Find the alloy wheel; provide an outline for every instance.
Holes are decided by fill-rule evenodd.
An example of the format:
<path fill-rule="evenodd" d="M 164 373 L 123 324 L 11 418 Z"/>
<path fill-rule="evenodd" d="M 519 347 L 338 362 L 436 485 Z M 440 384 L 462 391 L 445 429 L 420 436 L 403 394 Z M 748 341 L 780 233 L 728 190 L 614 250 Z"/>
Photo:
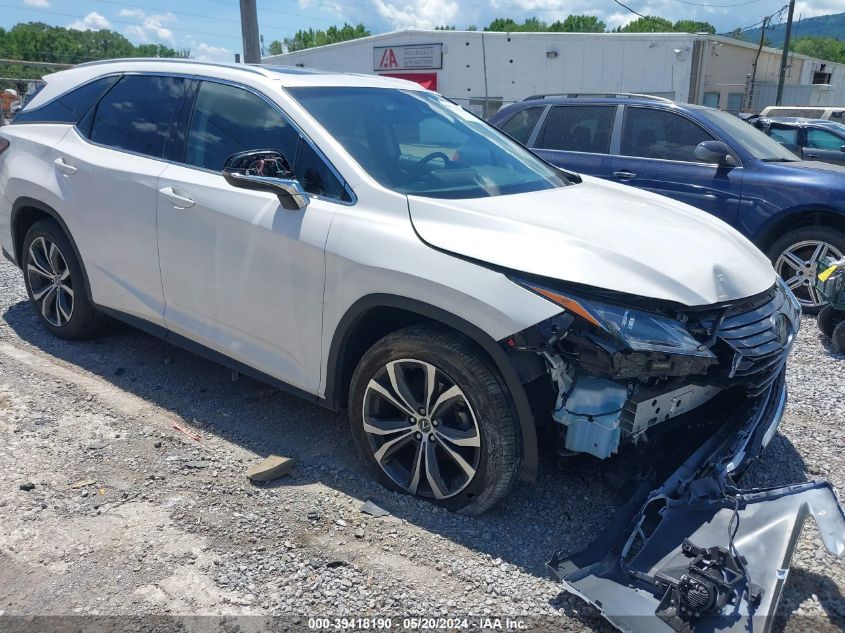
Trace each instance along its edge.
<path fill-rule="evenodd" d="M 411 494 L 440 499 L 452 497 L 464 490 L 475 477 L 481 457 L 481 437 L 476 415 L 462 390 L 446 373 L 429 363 L 414 359 L 402 359 L 388 362 L 368 383 L 363 399 L 363 421 L 365 433 L 376 462 L 392 481 Z"/>
<path fill-rule="evenodd" d="M 47 238 L 40 235 L 30 244 L 26 269 L 32 297 L 44 318 L 51 324 L 57 327 L 64 327 L 72 318 L 74 306 L 74 297 L 73 280 L 65 258 L 56 244 Z"/>
<path fill-rule="evenodd" d="M 775 270 L 784 280 L 786 284 L 793 292 L 803 308 L 817 308 L 824 305 L 825 301 L 819 294 L 815 286 L 815 278 L 818 264 L 829 257 L 840 259 L 843 254 L 834 246 L 826 242 L 818 240 L 804 240 L 789 247 L 778 257 L 775 263 Z"/>

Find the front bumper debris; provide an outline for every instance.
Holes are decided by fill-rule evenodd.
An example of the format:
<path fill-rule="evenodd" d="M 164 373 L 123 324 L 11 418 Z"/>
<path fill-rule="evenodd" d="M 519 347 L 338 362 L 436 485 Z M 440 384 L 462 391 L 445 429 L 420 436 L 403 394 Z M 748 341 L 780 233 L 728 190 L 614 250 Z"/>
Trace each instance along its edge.
<path fill-rule="evenodd" d="M 670 475 L 660 487 L 653 489 L 653 478 L 618 512 L 612 525 L 586 550 L 571 556 L 558 551 L 547 565 L 569 591 L 592 604 L 619 630 L 633 633 L 705 631 L 765 631 L 769 629 L 788 573 L 790 561 L 805 520 L 812 514 L 826 548 L 837 557 L 845 556 L 845 514 L 830 483 L 821 480 L 768 489 L 742 490 L 735 487 L 732 478 L 742 472 L 774 435 L 786 403 L 786 390 L 782 373 L 767 393 L 739 412 Z"/>

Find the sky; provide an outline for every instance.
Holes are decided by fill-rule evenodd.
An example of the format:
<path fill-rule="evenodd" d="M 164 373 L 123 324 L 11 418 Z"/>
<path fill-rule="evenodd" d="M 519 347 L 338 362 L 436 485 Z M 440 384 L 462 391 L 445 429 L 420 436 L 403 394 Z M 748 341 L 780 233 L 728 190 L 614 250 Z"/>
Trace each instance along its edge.
<path fill-rule="evenodd" d="M 470 25 L 482 27 L 496 17 L 510 17 L 518 21 L 534 16 L 549 22 L 574 14 L 592 14 L 606 22 L 609 28 L 621 26 L 637 17 L 612 0 L 258 0 L 259 29 L 266 45 L 274 40 L 292 36 L 298 29 L 323 29 L 342 22 L 363 23 L 374 34 L 398 29 L 417 28 L 423 29 L 446 24 L 462 29 Z M 238 0 L 30 0 L 0 0 L 0 27 L 8 28 L 19 22 L 36 21 L 78 29 L 110 28 L 121 33 L 134 43 L 159 43 L 179 49 L 190 49 L 193 58 L 212 61 L 232 61 L 241 48 Z M 691 19 L 709 21 L 721 32 L 753 25 L 782 7 L 787 0 L 621 0 L 638 13 L 656 15 L 672 20 Z M 845 11 L 844 0 L 801 0 L 796 3 L 796 15 L 804 18 Z"/>

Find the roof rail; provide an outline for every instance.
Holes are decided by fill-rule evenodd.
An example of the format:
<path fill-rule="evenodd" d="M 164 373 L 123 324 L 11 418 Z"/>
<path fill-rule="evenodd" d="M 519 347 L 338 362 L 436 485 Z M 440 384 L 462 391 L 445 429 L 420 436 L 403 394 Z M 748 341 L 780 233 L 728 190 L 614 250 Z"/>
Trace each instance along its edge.
<path fill-rule="evenodd" d="M 209 62 L 183 58 L 132 57 L 128 58 L 122 58 L 91 61 L 78 64 L 75 67 L 85 67 L 99 65 L 104 65 L 119 62 L 153 62 L 194 64 L 198 65 L 238 69 L 256 74 L 267 76 L 265 71 L 254 65 L 216 62 Z"/>
<path fill-rule="evenodd" d="M 553 97 L 576 98 L 623 98 L 646 99 L 671 103 L 674 102 L 670 99 L 652 95 L 636 93 L 551 93 L 547 94 L 538 94 L 527 97 L 522 101 L 538 100 Z"/>

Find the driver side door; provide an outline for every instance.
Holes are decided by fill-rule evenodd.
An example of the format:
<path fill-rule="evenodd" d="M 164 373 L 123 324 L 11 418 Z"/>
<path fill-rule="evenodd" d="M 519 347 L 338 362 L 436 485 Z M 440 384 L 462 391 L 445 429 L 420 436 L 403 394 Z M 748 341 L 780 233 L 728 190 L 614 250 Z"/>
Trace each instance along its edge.
<path fill-rule="evenodd" d="M 164 170 L 158 182 L 158 239 L 165 304 L 164 318 L 169 329 L 309 393 L 317 393 L 320 379 L 321 330 L 325 268 L 324 245 L 337 205 L 350 199 L 345 187 L 331 167 L 277 106 L 252 89 L 204 79 L 199 82 L 192 112 L 186 126 L 183 156 Z M 225 161 L 233 153 L 262 149 L 281 151 L 311 198 L 308 206 L 300 210 L 286 210 L 273 193 L 234 188 L 220 175 Z"/>
<path fill-rule="evenodd" d="M 700 142 L 718 140 L 694 120 L 677 112 L 646 106 L 625 106 L 619 155 L 614 158 L 613 176 L 616 181 L 670 197 L 708 212 L 731 224 L 736 219 L 741 199 L 743 168 L 703 163 L 694 157 L 695 149 Z"/>

